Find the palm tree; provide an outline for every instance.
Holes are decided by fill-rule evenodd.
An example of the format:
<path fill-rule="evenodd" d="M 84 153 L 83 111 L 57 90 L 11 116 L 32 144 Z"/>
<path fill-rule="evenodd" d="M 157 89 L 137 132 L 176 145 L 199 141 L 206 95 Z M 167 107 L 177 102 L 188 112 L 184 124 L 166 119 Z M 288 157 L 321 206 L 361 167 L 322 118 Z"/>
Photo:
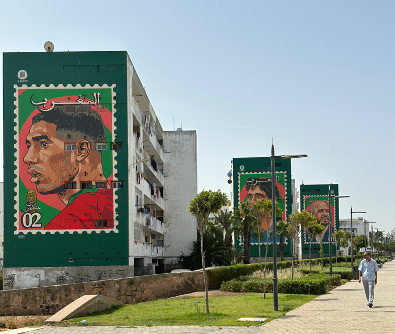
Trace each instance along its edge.
<path fill-rule="evenodd" d="M 287 229 L 289 225 L 290 224 L 284 221 L 279 221 L 276 226 L 276 234 L 280 236 L 280 261 L 284 261 L 284 239 L 288 234 Z"/>
<path fill-rule="evenodd" d="M 239 230 L 237 226 L 237 222 L 234 218 L 233 212 L 229 211 L 220 211 L 219 213 L 214 215 L 216 222 L 220 225 L 218 225 L 222 230 L 222 238 L 228 250 L 229 264 L 230 265 L 235 261 L 236 255 L 235 248 L 233 244 L 233 234 L 237 235 L 239 234 Z"/>
<path fill-rule="evenodd" d="M 226 246 L 222 240 L 217 236 L 222 233 L 217 227 L 212 225 L 208 223 L 207 226 L 206 233 L 203 234 L 203 246 L 205 257 L 205 266 L 209 266 L 214 265 L 219 266 L 228 265 L 228 250 Z M 196 242 L 193 242 L 193 249 L 190 255 L 180 255 L 179 260 L 183 267 L 193 270 L 202 269 L 201 250 L 201 237 L 199 233 Z"/>
<path fill-rule="evenodd" d="M 242 202 L 239 204 L 239 208 L 234 208 L 235 215 L 237 223 L 243 230 L 243 264 L 250 264 L 250 256 L 251 234 L 251 228 L 256 220 L 255 216 L 253 214 L 252 210 L 246 202 Z"/>
<path fill-rule="evenodd" d="M 318 235 L 322 234 L 325 229 L 325 227 L 320 224 L 317 223 L 317 221 L 316 217 L 312 215 L 314 218 L 315 219 L 311 219 L 304 227 L 306 230 L 309 238 L 310 244 L 309 254 L 310 264 L 310 274 L 312 269 L 311 270 L 312 265 L 311 260 L 311 251 L 312 239 L 313 239 Z"/>

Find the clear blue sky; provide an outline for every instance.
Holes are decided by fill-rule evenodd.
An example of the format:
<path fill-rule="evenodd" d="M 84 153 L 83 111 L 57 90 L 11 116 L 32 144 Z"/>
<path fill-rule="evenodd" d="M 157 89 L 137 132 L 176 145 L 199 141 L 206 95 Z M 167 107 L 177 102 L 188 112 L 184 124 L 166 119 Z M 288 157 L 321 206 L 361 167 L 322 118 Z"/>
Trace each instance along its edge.
<path fill-rule="evenodd" d="M 233 157 L 269 156 L 273 136 L 277 154 L 309 154 L 308 158 L 293 161 L 292 172 L 297 184 L 339 183 L 340 193 L 352 197 L 340 201 L 340 218 L 348 218 L 351 204 L 356 211 L 367 211 L 366 219 L 377 222 L 376 226 L 388 231 L 394 228 L 394 218 L 387 211 L 392 207 L 395 184 L 393 173 L 395 158 L 394 150 L 395 8 L 395 1 L 262 1 L 148 1 L 28 1 L 4 1 L 1 6 L 0 33 L 0 51 L 44 51 L 43 45 L 48 39 L 54 43 L 55 51 L 110 50 L 127 50 L 165 130 L 173 130 L 173 116 L 177 127 L 182 123 L 183 129 L 196 129 L 198 136 L 198 190 L 207 189 L 229 191 L 226 175 Z"/>

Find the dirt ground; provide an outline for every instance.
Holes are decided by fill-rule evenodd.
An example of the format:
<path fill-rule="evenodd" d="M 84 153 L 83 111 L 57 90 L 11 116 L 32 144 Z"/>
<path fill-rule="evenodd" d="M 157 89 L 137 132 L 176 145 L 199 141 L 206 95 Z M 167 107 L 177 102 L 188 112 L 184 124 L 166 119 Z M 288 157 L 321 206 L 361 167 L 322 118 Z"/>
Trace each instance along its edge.
<path fill-rule="evenodd" d="M 44 321 L 50 316 L 0 316 L 0 331 L 5 331 L 11 329 L 30 326 L 39 326 L 44 324 Z"/>

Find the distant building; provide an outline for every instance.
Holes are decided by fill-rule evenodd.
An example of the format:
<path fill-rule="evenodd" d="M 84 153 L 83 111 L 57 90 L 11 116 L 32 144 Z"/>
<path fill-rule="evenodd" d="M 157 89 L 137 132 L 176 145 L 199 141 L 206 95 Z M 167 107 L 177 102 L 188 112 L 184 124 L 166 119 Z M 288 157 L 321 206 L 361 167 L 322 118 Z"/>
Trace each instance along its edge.
<path fill-rule="evenodd" d="M 366 235 L 368 238 L 369 230 L 369 225 L 368 223 L 364 224 L 364 222 L 363 217 L 359 217 L 357 218 L 353 218 L 352 223 L 352 232 L 357 236 L 362 235 Z M 343 230 L 347 232 L 351 233 L 351 219 L 340 219 L 339 222 L 339 229 Z"/>

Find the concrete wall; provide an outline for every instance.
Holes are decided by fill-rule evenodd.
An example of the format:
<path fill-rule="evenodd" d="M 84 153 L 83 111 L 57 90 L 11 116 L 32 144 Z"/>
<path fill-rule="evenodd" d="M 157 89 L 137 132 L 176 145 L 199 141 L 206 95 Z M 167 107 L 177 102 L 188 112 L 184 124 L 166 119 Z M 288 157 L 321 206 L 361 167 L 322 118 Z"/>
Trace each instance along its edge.
<path fill-rule="evenodd" d="M 134 275 L 134 270 L 133 266 L 91 266 L 93 267 L 84 266 L 82 267 L 53 267 L 31 268 L 4 268 L 3 275 L 3 290 L 22 289 L 47 286 L 63 284 L 81 283 L 95 281 L 130 277 Z"/>
<path fill-rule="evenodd" d="M 132 304 L 145 301 L 172 297 L 177 295 L 204 290 L 203 276 L 201 271 L 190 272 L 144 276 L 120 279 L 82 283 L 27 289 L 4 291 L 0 291 L 0 315 L 46 315 L 53 314 L 80 297 L 84 295 L 102 295 L 119 301 L 126 304 Z"/>
<path fill-rule="evenodd" d="M 197 238 L 197 231 L 195 218 L 187 212 L 190 202 L 197 195 L 197 138 L 196 131 L 164 131 L 164 138 L 165 152 L 164 157 L 165 175 L 166 185 L 164 189 L 164 196 L 166 203 L 166 207 L 165 222 L 167 226 L 167 231 L 165 237 L 165 264 L 169 265 L 176 262 L 177 258 L 183 254 L 188 255 L 192 252 L 193 243 Z"/>

